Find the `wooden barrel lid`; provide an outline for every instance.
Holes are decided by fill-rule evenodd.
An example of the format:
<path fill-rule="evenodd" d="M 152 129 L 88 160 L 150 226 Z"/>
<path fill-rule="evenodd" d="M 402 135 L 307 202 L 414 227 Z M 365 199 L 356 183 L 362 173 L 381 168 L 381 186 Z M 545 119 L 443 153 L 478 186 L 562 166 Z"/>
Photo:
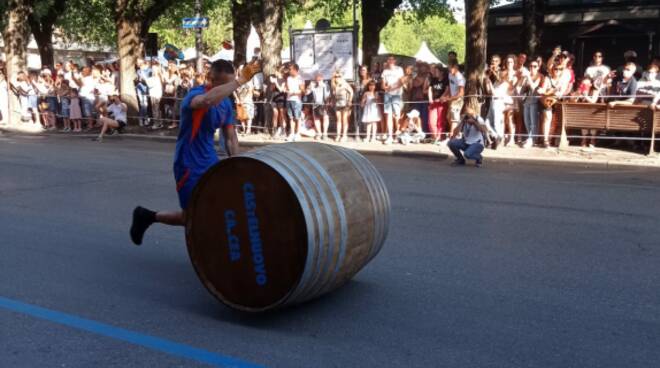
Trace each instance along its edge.
<path fill-rule="evenodd" d="M 299 282 L 303 272 L 307 255 L 307 233 L 304 215 L 294 191 L 284 178 L 274 169 L 258 160 L 246 157 L 236 157 L 222 161 L 208 171 L 197 184 L 187 211 L 186 237 L 189 255 L 198 275 L 209 291 L 227 305 L 241 310 L 252 311 L 264 310 L 283 301 Z"/>

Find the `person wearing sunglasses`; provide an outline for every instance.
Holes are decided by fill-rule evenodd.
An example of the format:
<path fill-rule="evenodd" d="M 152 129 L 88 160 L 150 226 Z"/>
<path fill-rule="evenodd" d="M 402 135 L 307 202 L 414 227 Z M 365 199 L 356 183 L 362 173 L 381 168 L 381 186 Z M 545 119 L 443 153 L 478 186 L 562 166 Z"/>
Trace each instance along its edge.
<path fill-rule="evenodd" d="M 539 89 L 539 93 L 542 95 L 541 102 L 543 109 L 543 145 L 545 148 L 549 148 L 551 144 L 550 139 L 550 134 L 554 129 L 552 118 L 553 118 L 553 106 L 564 96 L 564 92 L 568 89 L 568 84 L 571 79 L 566 77 L 564 64 L 558 64 L 550 67 L 549 75 L 544 78 L 543 86 Z"/>
<path fill-rule="evenodd" d="M 592 63 L 585 71 L 585 77 L 589 77 L 593 82 L 593 86 L 598 89 L 600 94 L 602 95 L 606 94 L 608 86 L 611 82 L 609 77 L 611 70 L 609 66 L 603 64 L 603 53 L 600 51 L 596 51 L 593 56 Z"/>
<path fill-rule="evenodd" d="M 540 72 L 540 67 L 541 65 L 536 59 L 529 63 L 529 75 L 524 78 L 521 88 L 521 94 L 524 96 L 523 101 L 523 117 L 525 126 L 527 133 L 527 138 L 523 146 L 525 148 L 529 148 L 533 146 L 535 138 L 537 137 L 539 129 L 539 100 L 540 96 L 539 91 L 543 85 L 544 77 Z"/>

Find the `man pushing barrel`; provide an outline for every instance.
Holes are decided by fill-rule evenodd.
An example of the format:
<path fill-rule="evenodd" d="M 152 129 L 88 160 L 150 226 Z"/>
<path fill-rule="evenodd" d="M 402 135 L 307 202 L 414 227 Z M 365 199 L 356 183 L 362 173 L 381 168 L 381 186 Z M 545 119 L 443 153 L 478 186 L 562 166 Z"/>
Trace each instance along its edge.
<path fill-rule="evenodd" d="M 232 156 L 238 153 L 238 140 L 234 126 L 235 119 L 231 100 L 227 98 L 240 86 L 250 81 L 254 75 L 261 70 L 258 62 L 247 64 L 236 79 L 233 64 L 224 60 L 219 60 L 212 63 L 208 73 L 206 84 L 191 89 L 181 103 L 180 131 L 177 140 L 173 168 L 181 210 L 155 212 L 139 206 L 134 209 L 130 236 L 135 245 L 140 245 L 147 228 L 154 223 L 160 223 L 177 226 L 185 226 L 185 210 L 195 185 L 205 172 L 219 161 L 214 146 L 214 134 L 217 129 L 222 129 L 228 154 Z"/>

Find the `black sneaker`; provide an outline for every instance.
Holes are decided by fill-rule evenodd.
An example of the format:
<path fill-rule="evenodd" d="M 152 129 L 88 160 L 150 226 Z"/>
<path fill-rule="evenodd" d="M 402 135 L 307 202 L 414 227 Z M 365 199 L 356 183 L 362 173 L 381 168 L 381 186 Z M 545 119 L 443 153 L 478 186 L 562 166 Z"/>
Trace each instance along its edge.
<path fill-rule="evenodd" d="M 465 166 L 466 163 L 465 160 L 455 159 L 451 164 L 451 166 L 455 167 L 460 166 Z"/>
<path fill-rule="evenodd" d="M 476 160 L 475 163 L 475 167 L 478 168 L 482 167 L 483 162 L 481 161 L 483 160 Z"/>
<path fill-rule="evenodd" d="M 130 230 L 130 235 L 131 239 L 135 245 L 141 245 L 143 238 L 144 234 L 150 225 L 152 225 L 155 221 L 155 212 L 149 210 L 139 206 L 133 210 L 132 224 Z"/>

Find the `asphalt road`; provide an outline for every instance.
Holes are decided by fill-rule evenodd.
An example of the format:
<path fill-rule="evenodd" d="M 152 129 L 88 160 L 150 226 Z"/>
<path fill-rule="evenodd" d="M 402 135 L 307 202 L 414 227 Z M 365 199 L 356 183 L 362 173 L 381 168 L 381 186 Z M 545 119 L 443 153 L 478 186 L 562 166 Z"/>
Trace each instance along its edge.
<path fill-rule="evenodd" d="M 127 232 L 132 208 L 137 204 L 155 208 L 177 208 L 171 170 L 172 144 L 110 139 L 102 144 L 75 138 L 0 137 L 0 367 L 185 367 L 206 366 L 197 359 L 207 356 L 221 363 L 232 357 L 239 368 L 253 364 L 272 367 L 660 367 L 660 172 L 642 169 L 612 170 L 571 166 L 485 163 L 484 168 L 450 168 L 447 160 L 374 156 L 370 158 L 383 174 L 392 196 L 393 215 L 390 235 L 381 253 L 345 287 L 316 301 L 267 315 L 244 315 L 220 305 L 201 285 L 187 257 L 182 230 L 161 226 L 151 229 L 142 248 L 131 246 Z"/>

